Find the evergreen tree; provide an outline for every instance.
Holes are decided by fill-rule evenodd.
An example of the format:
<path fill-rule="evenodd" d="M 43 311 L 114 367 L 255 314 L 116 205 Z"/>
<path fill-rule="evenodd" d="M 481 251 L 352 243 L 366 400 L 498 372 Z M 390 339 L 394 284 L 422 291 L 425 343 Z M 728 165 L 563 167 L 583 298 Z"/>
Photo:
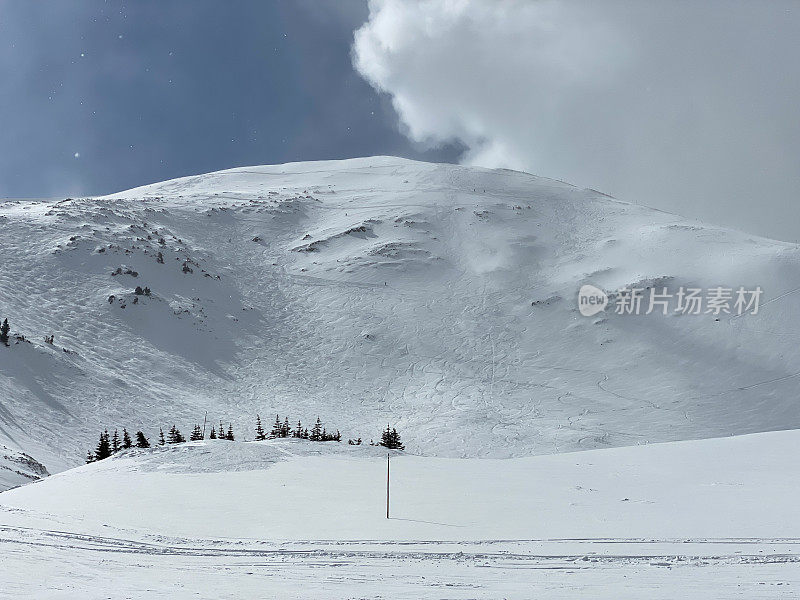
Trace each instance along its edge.
<path fill-rule="evenodd" d="M 95 454 L 93 451 L 89 450 L 87 454 L 86 461 L 87 464 L 91 463 L 95 461 Z"/>
<path fill-rule="evenodd" d="M 229 426 L 225 439 L 230 441 L 234 441 L 234 435 L 232 427 L 232 424 L 229 424 Z"/>
<path fill-rule="evenodd" d="M 217 439 L 217 433 L 216 435 L 215 427 L 212 425 L 210 433 L 210 439 Z"/>
<path fill-rule="evenodd" d="M 308 440 L 310 436 L 309 437 L 309 432 L 307 428 L 306 427 L 303 431 L 302 438 Z"/>
<path fill-rule="evenodd" d="M 379 445 L 387 448 L 388 449 L 394 449 L 403 450 L 404 446 L 401 442 L 400 437 L 395 428 L 390 429 L 387 423 L 387 428 L 382 433 L 382 437 Z"/>
<path fill-rule="evenodd" d="M 112 453 L 118 453 L 121 448 L 120 442 L 117 430 L 115 429 L 112 440 Z"/>
<path fill-rule="evenodd" d="M 220 421 L 218 431 L 218 438 L 221 439 L 227 439 L 225 434 L 225 430 L 222 421 Z"/>
<path fill-rule="evenodd" d="M 136 436 L 136 448 L 150 448 L 150 443 L 146 438 L 142 431 L 137 431 Z"/>
<path fill-rule="evenodd" d="M 285 438 L 290 436 L 289 435 L 291 430 L 289 423 L 288 416 L 286 416 L 284 421 L 281 427 L 281 437 Z"/>
<path fill-rule="evenodd" d="M 203 440 L 203 435 L 202 430 L 199 425 L 200 424 L 196 424 L 190 436 L 190 440 L 192 441 L 196 441 Z"/>
<path fill-rule="evenodd" d="M 164 429 L 160 428 L 159 437 L 159 445 L 163 446 L 164 444 L 165 446 L 165 440 L 163 430 Z"/>
<path fill-rule="evenodd" d="M 130 436 L 126 429 L 127 428 L 123 428 L 123 435 L 122 448 L 125 449 L 131 448 L 133 444 Z"/>
<path fill-rule="evenodd" d="M 308 439 L 312 441 L 322 441 L 322 424 L 319 417 L 318 417 L 315 424 L 312 429 L 311 433 Z"/>
<path fill-rule="evenodd" d="M 171 444 L 175 444 L 185 442 L 186 440 L 182 435 L 175 425 L 173 425 L 170 430 L 168 434 L 167 442 Z"/>
<path fill-rule="evenodd" d="M 255 431 L 256 433 L 255 440 L 261 441 L 266 439 L 266 435 L 261 422 L 260 415 L 257 415 L 256 427 Z"/>
<path fill-rule="evenodd" d="M 293 438 L 302 438 L 303 436 L 303 429 L 300 421 L 298 419 L 298 421 L 297 425 L 292 434 Z"/>
<path fill-rule="evenodd" d="M 9 336 L 10 326 L 6 317 L 0 327 L 0 343 L 4 344 L 9 347 Z"/>
<path fill-rule="evenodd" d="M 270 434 L 270 438 L 274 438 L 281 437 L 282 425 L 278 415 L 277 415 Z"/>
<path fill-rule="evenodd" d="M 112 455 L 112 451 L 109 439 L 109 435 L 106 429 L 100 436 L 99 442 L 95 452 L 95 460 L 102 460 Z"/>

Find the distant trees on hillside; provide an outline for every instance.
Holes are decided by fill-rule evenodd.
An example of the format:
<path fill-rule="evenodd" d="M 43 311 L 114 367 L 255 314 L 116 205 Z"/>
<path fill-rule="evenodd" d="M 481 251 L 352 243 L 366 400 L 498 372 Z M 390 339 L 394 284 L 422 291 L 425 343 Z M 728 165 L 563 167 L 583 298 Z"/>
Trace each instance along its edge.
<path fill-rule="evenodd" d="M 89 463 L 104 459 L 122 450 L 133 447 L 133 442 L 126 428 L 123 428 L 123 434 L 121 443 L 116 429 L 112 438 L 107 429 L 100 434 L 98 443 L 94 451 L 89 450 L 85 461 Z M 142 431 L 137 431 L 136 436 L 136 448 L 149 448 L 150 444 Z"/>
<path fill-rule="evenodd" d="M 266 435 L 261 422 L 260 415 L 257 415 L 256 423 L 255 436 L 256 441 L 261 441 L 266 439 Z"/>
<path fill-rule="evenodd" d="M 11 338 L 10 333 L 10 325 L 7 318 L 5 318 L 0 321 L 0 344 L 7 346 L 10 346 L 10 342 Z M 33 343 L 23 335 L 18 333 L 14 337 L 17 342 L 22 342 Z M 52 346 L 54 342 L 54 335 L 50 334 L 43 337 L 45 343 Z M 70 351 L 65 348 L 64 352 L 70 353 Z"/>
<path fill-rule="evenodd" d="M 209 439 L 219 439 L 231 441 L 234 441 L 235 439 L 234 433 L 232 428 L 232 424 L 229 424 L 227 432 L 225 431 L 224 426 L 222 422 L 219 423 L 219 431 L 212 425 L 210 432 Z M 201 440 L 204 439 L 201 430 L 199 439 Z"/>
<path fill-rule="evenodd" d="M 127 449 L 132 447 L 132 441 L 127 429 L 123 428 L 123 436 L 122 447 L 123 449 Z"/>
<path fill-rule="evenodd" d="M 260 416 L 257 414 L 256 425 L 256 440 L 283 438 L 289 437 L 314 441 L 341 441 L 341 433 L 337 430 L 335 434 L 327 432 L 318 416 L 316 423 L 309 434 L 308 428 L 304 429 L 299 419 L 294 429 L 290 425 L 288 415 L 282 421 L 279 415 L 277 415 L 269 435 L 266 435 L 261 424 Z"/>
<path fill-rule="evenodd" d="M 390 429 L 388 423 L 386 429 L 382 433 L 382 437 L 379 445 L 387 448 L 388 449 L 394 449 L 403 450 L 404 446 L 401 442 L 400 437 L 395 428 Z"/>
<path fill-rule="evenodd" d="M 109 438 L 108 430 L 107 429 L 102 433 L 100 435 L 99 442 L 96 448 L 95 453 L 95 460 L 101 460 L 107 458 L 112 455 L 112 450 Z"/>
<path fill-rule="evenodd" d="M 186 441 L 186 440 L 174 424 L 170 429 L 167 438 L 167 443 L 171 444 L 182 443 Z"/>
<path fill-rule="evenodd" d="M 313 441 L 322 441 L 322 433 L 323 431 L 320 419 L 318 417 L 315 424 L 312 428 L 310 436 L 307 438 Z"/>
<path fill-rule="evenodd" d="M 289 437 L 290 430 L 288 423 L 288 416 L 282 423 L 278 414 L 276 418 L 269 436 L 271 439 Z"/>
<path fill-rule="evenodd" d="M 232 428 L 232 424 L 230 422 L 229 424 L 227 432 L 226 432 L 222 421 L 220 421 L 218 430 L 216 434 L 217 438 L 216 439 L 222 439 L 230 441 L 234 441 L 235 439 L 234 433 Z M 212 434 L 213 432 L 213 426 L 212 428 Z M 210 439 L 215 439 L 213 437 Z"/>
<path fill-rule="evenodd" d="M 269 435 L 264 429 L 260 416 L 256 414 L 255 433 L 255 440 L 260 441 L 268 439 L 285 438 L 289 437 L 317 442 L 341 441 L 341 434 L 337 429 L 335 433 L 329 433 L 318 416 L 310 431 L 298 420 L 295 426 L 291 428 L 288 415 L 282 419 L 277 415 Z M 122 428 L 122 437 L 120 438 L 117 428 L 111 435 L 107 429 L 100 433 L 98 442 L 95 448 L 87 452 L 86 462 L 90 463 L 107 458 L 121 451 L 134 447 L 141 449 L 150 448 L 151 444 L 141 430 L 136 432 L 134 442 L 126 428 Z M 371 441 L 369 445 L 378 445 L 390 449 L 403 450 L 404 446 L 397 431 L 388 425 L 381 435 L 381 441 L 377 444 Z M 186 439 L 174 423 L 165 436 L 163 428 L 159 428 L 158 442 L 160 446 L 183 443 Z M 235 440 L 232 423 L 228 424 L 227 431 L 221 420 L 217 429 L 211 425 L 209 439 Z M 199 424 L 195 424 L 189 437 L 190 441 L 199 441 L 204 439 L 204 433 Z M 348 439 L 348 445 L 361 445 L 363 440 L 359 436 L 356 440 Z"/>
<path fill-rule="evenodd" d="M 0 326 L 0 343 L 4 344 L 5 346 L 9 346 L 9 335 L 10 327 L 7 318 L 5 318 Z"/>

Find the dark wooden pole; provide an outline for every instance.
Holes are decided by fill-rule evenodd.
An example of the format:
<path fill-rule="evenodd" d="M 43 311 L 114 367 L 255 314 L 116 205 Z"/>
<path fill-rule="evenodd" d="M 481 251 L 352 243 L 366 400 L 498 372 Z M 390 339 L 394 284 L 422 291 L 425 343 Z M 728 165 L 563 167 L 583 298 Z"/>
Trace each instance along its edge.
<path fill-rule="evenodd" d="M 389 479 L 390 473 L 390 469 L 389 465 L 390 453 L 387 452 L 387 470 L 386 493 L 386 518 L 389 519 L 389 505 L 390 477 Z"/>

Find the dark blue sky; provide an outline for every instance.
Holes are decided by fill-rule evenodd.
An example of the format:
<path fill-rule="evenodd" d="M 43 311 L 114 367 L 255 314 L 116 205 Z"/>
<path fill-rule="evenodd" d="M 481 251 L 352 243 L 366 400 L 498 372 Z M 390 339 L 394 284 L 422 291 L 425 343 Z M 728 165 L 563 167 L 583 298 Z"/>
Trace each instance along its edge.
<path fill-rule="evenodd" d="M 397 118 L 387 98 L 379 96 L 352 68 L 350 56 L 352 33 L 367 17 L 365 2 L 282 1 L 138 0 L 134 2 L 75 0 L 67 2 L 0 1 L 0 197 L 32 197 L 106 193 L 170 178 L 242 165 L 386 154 L 438 161 L 454 161 L 459 150 L 452 147 L 427 151 L 413 146 L 397 129 Z"/>

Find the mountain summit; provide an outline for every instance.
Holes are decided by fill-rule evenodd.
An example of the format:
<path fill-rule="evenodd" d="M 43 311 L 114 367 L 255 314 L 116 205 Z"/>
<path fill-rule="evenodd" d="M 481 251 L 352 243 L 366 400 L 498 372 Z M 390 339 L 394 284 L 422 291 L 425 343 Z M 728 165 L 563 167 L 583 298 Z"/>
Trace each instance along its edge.
<path fill-rule="evenodd" d="M 798 427 L 800 253 L 797 246 L 707 225 L 525 173 L 375 157 L 240 168 L 173 180 L 99 198 L 0 202 L 0 316 L 11 323 L 10 347 L 0 347 L 0 443 L 31 456 L 53 472 L 80 463 L 101 429 L 143 429 L 149 437 L 176 422 L 185 431 L 204 419 L 229 422 L 251 440 L 256 415 L 281 414 L 310 423 L 319 416 L 346 437 L 378 438 L 388 420 L 402 433 L 408 452 L 427 455 L 507 457 Z M 711 289 L 763 289 L 758 313 L 653 311 L 649 314 L 616 314 L 617 289 L 641 289 L 645 304 L 650 290 Z M 610 295 L 606 309 L 586 318 L 578 309 L 577 292 L 586 284 Z"/>

